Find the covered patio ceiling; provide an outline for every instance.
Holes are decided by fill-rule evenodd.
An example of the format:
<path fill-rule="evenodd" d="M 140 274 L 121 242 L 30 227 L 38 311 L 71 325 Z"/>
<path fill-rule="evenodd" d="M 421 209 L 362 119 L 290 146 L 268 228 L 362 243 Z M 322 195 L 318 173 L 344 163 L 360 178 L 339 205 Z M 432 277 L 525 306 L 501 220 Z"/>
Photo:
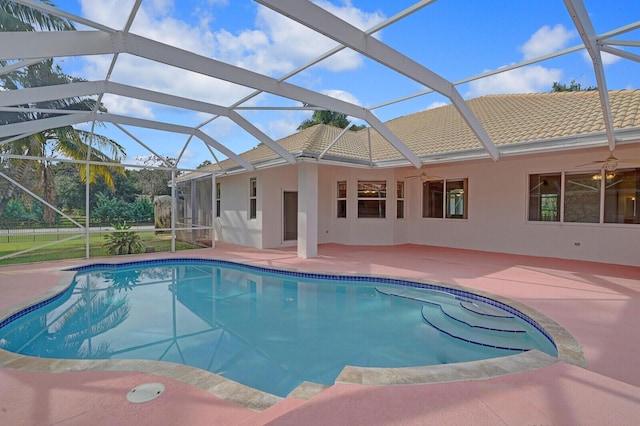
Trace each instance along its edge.
<path fill-rule="evenodd" d="M 405 23 L 429 18 L 438 13 L 434 0 L 392 2 L 373 26 L 363 29 L 333 11 L 326 2 L 275 0 L 257 0 L 246 7 L 258 8 L 264 13 L 276 13 L 283 22 L 293 20 L 325 42 L 305 48 L 315 50 L 306 63 L 291 63 L 286 72 L 256 70 L 240 55 L 217 55 L 161 31 L 137 30 L 139 22 L 149 19 L 145 7 L 155 7 L 152 0 L 132 0 L 127 2 L 126 21 L 117 26 L 110 21 L 92 20 L 68 11 L 63 0 L 58 8 L 33 0 L 14 0 L 19 3 L 72 21 L 78 31 L 32 31 L 0 33 L 0 58 L 5 64 L 0 73 L 21 69 L 52 57 L 67 63 L 94 57 L 93 70 L 102 64 L 103 76 L 97 79 L 79 74 L 86 81 L 0 92 L 0 110 L 7 113 L 25 111 L 49 113 L 47 118 L 12 122 L 0 125 L 0 145 L 47 129 L 70 125 L 85 126 L 93 131 L 95 123 L 106 123 L 156 154 L 160 148 L 151 148 L 151 143 L 135 135 L 137 128 L 172 134 L 171 143 L 179 163 L 188 146 L 198 140 L 204 143 L 214 163 L 228 157 L 249 172 L 256 166 L 238 155 L 245 150 L 238 146 L 237 137 L 224 137 L 215 125 L 236 127 L 248 138 L 268 146 L 286 162 L 295 163 L 296 159 L 276 142 L 281 136 L 267 127 L 264 115 L 314 109 L 336 111 L 377 131 L 398 153 L 404 164 L 420 168 L 424 161 L 384 124 L 385 118 L 393 118 L 395 106 L 409 103 L 414 108 L 428 108 L 427 96 L 436 94 L 441 103 L 453 105 L 483 146 L 487 158 L 499 160 L 501 152 L 467 104 L 462 88 L 469 84 L 527 67 L 586 51 L 591 62 L 592 81 L 598 90 L 606 132 L 606 143 L 612 152 L 616 146 L 616 133 L 607 90 L 629 87 L 610 87 L 604 56 L 613 55 L 623 61 L 640 62 L 639 11 L 627 10 L 624 16 L 629 20 L 617 26 L 595 30 L 591 12 L 582 0 L 552 1 L 556 8 L 549 13 L 560 13 L 578 35 L 579 44 L 507 64 L 480 64 L 483 71 L 466 75 L 442 75 L 435 71 L 448 56 L 435 52 L 432 57 L 405 54 L 403 43 L 427 43 L 433 36 L 426 27 L 421 33 L 401 31 Z M 375 67 L 380 79 L 362 88 L 346 87 L 352 96 L 341 96 L 336 89 L 340 87 L 339 76 L 333 81 L 321 80 L 312 72 L 322 64 L 340 57 L 345 51 L 367 64 L 362 79 Z M 158 83 L 145 85 L 144 78 L 130 80 L 119 77 L 121 70 L 133 64 L 141 76 L 167 72 L 168 78 L 201 81 L 202 94 L 184 84 L 183 92 L 177 84 L 167 91 Z M 93 96 L 113 112 L 38 109 L 36 104 L 50 100 Z M 111 108 L 111 104 L 134 104 L 147 113 L 136 113 L 132 108 Z M 475 39 L 467 39 L 472 48 L 491 52 L 493 47 L 484 43 L 474 46 Z M 504 3 L 504 19 L 510 19 L 509 1 Z M 453 61 L 461 61 L 461 52 L 449 52 Z M 386 37 L 391 28 L 404 37 Z M 279 56 L 273 54 L 263 60 L 280 61 Z M 380 92 L 378 97 L 367 96 L 366 90 Z M 169 120 L 161 111 L 176 111 Z M 484 31 L 481 22 L 475 22 L 477 31 Z M 193 0 L 193 11 L 203 3 Z M 256 28 L 256 23 L 247 23 L 245 28 Z M 224 23 L 219 18 L 213 22 L 221 27 Z M 400 82 L 396 90 L 392 87 L 380 88 Z M 467 69 L 478 71 L 477 67 L 469 64 Z M 541 7 L 533 2 L 531 8 Z M 370 99 L 376 103 L 365 104 Z"/>

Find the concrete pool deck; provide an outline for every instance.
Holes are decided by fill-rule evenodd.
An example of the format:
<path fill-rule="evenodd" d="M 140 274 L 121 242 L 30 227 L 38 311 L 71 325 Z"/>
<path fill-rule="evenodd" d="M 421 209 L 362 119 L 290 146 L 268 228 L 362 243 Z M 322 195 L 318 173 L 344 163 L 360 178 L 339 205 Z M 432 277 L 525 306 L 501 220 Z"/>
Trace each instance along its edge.
<path fill-rule="evenodd" d="M 353 273 L 405 277 L 463 286 L 509 298 L 535 309 L 564 327 L 581 344 L 587 363 L 587 369 L 563 362 L 542 363 L 535 370 L 481 379 L 440 383 L 384 386 L 338 382 L 319 393 L 314 389 L 275 402 L 262 412 L 251 410 L 220 398 L 171 374 L 152 374 L 136 371 L 84 371 L 79 367 L 57 372 L 38 371 L 35 364 L 15 362 L 8 368 L 0 368 L 0 424 L 230 424 L 260 425 L 265 424 L 525 424 L 633 424 L 640 415 L 640 339 L 636 328 L 640 325 L 640 268 L 604 264 L 409 245 L 385 247 L 321 245 L 316 259 L 298 259 L 294 249 L 256 250 L 222 243 L 213 249 L 139 256 L 135 258 L 208 257 L 249 262 L 271 267 L 322 272 Z M 103 262 L 104 258 L 18 266 L 0 267 L 0 310 L 18 305 L 54 287 L 62 276 L 60 269 L 81 264 Z M 157 399 L 143 404 L 130 404 L 125 395 L 136 385 L 148 382 L 162 382 L 167 390 Z M 132 257 L 119 257 L 116 261 L 132 261 Z"/>

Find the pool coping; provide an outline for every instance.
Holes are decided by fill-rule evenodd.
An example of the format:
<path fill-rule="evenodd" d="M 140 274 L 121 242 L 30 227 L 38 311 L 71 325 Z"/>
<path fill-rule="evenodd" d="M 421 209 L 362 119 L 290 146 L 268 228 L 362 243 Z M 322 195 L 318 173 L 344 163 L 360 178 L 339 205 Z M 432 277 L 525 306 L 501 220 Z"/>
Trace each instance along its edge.
<path fill-rule="evenodd" d="M 55 270 L 63 275 L 53 288 L 35 297 L 0 311 L 0 322 L 28 308 L 61 295 L 70 287 L 77 272 L 70 269 L 85 269 L 94 265 L 113 266 L 129 263 L 147 263 L 177 261 L 213 261 L 255 267 L 269 271 L 302 274 L 330 275 L 351 278 L 364 277 L 411 282 L 466 292 L 500 302 L 526 315 L 543 328 L 556 346 L 558 353 L 558 358 L 534 350 L 498 358 L 452 364 L 395 368 L 380 368 L 345 366 L 334 382 L 367 385 L 398 385 L 438 383 L 471 380 L 481 380 L 543 368 L 563 361 L 586 369 L 586 360 L 581 346 L 571 334 L 552 319 L 522 303 L 499 295 L 457 285 L 413 278 L 357 273 L 327 273 L 289 268 L 270 268 L 256 262 L 241 261 L 237 262 L 224 259 L 175 257 L 138 262 L 94 262 Z M 93 360 L 51 359 L 22 355 L 0 349 L 0 367 L 31 371 L 55 372 L 70 371 L 125 371 L 145 373 L 167 377 L 198 387 L 222 399 L 255 411 L 263 411 L 286 398 L 264 392 L 204 370 L 170 362 L 133 359 L 117 360 Z M 328 385 L 304 382 L 291 392 L 287 397 L 301 399 L 309 399 L 326 389 Z"/>

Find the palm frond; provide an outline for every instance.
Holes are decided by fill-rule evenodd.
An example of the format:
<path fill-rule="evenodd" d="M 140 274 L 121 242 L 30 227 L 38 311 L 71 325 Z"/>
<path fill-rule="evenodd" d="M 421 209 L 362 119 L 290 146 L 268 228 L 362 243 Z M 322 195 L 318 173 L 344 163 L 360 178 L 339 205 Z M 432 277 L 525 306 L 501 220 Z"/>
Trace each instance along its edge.
<path fill-rule="evenodd" d="M 58 31 L 75 30 L 74 25 L 69 21 L 65 19 L 31 7 L 5 0 L 0 0 L 0 31 L 30 31 L 41 30 Z M 49 0 L 39 0 L 43 3 L 52 6 L 54 4 Z"/>

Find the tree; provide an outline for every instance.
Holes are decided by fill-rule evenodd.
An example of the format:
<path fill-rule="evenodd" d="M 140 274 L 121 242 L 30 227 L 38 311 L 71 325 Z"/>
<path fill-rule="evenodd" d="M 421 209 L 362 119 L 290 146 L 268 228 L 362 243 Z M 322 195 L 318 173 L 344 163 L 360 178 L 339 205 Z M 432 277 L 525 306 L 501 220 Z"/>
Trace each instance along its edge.
<path fill-rule="evenodd" d="M 142 194 L 148 196 L 153 202 L 156 196 L 163 195 L 171 195 L 171 190 L 170 186 L 171 178 L 171 171 L 164 169 L 145 168 L 135 172 L 136 179 L 138 188 Z M 154 155 L 147 156 L 136 156 L 136 162 L 143 165 L 151 167 L 166 166 L 168 162 L 172 166 L 176 164 L 176 159 L 172 158 L 166 158 L 166 163 L 161 159 Z"/>
<path fill-rule="evenodd" d="M 597 87 L 590 86 L 583 89 L 581 86 L 581 84 L 572 79 L 569 86 L 565 84 L 561 84 L 555 81 L 552 86 L 552 92 L 565 92 L 584 91 L 588 91 L 597 90 Z"/>
<path fill-rule="evenodd" d="M 210 160 L 205 160 L 197 166 L 196 169 L 200 169 L 213 164 Z"/>
<path fill-rule="evenodd" d="M 311 119 L 304 120 L 298 127 L 297 130 L 302 130 L 317 124 L 325 124 L 344 129 L 348 127 L 350 123 L 345 114 L 327 110 L 315 110 Z M 353 125 L 348 129 L 354 131 L 366 128 L 366 125 Z"/>
<path fill-rule="evenodd" d="M 4 152 L 19 155 L 51 158 L 59 155 L 76 160 L 87 160 L 91 142 L 91 153 L 88 160 L 100 162 L 108 161 L 119 162 L 125 153 L 124 148 L 113 140 L 93 133 L 75 129 L 71 126 L 46 130 L 0 146 Z M 75 30 L 73 24 L 67 20 L 11 1 L 0 0 L 0 31 Z M 65 75 L 59 66 L 54 64 L 53 59 L 46 59 L 29 67 L 0 75 L 0 90 L 14 90 L 59 84 L 67 84 L 84 80 Z M 33 105 L 22 105 L 24 112 L 0 112 L 0 124 L 9 124 L 24 121 L 53 117 L 57 115 L 49 112 L 29 112 L 30 107 L 46 109 L 87 110 L 107 111 L 102 105 L 98 105 L 96 100 L 84 96 L 37 103 Z M 15 180 L 22 182 L 30 166 L 38 173 L 38 183 L 35 188 L 49 204 L 55 205 L 55 187 L 49 161 L 43 160 L 34 163 L 26 159 L 11 160 Z M 113 177 L 111 168 L 99 165 L 89 165 L 89 183 L 94 183 L 97 176 L 102 176 L 113 190 Z M 0 207 L 0 218 L 3 213 L 16 188 L 14 184 L 10 183 L 1 194 Z M 55 212 L 46 207 L 44 220 L 50 223 L 55 220 Z M 81 180 L 86 180 L 86 166 L 80 163 L 77 167 Z M 123 173 L 123 169 L 115 168 L 115 173 Z M 110 155 L 101 151 L 109 148 Z M 0 65 L 5 66 L 7 61 L 0 61 Z M 49 0 L 43 0 L 43 3 L 52 4 Z"/>
<path fill-rule="evenodd" d="M 125 153 L 124 147 L 107 137 L 81 130 L 74 129 L 71 125 L 39 132 L 4 145 L 4 151 L 13 154 L 36 157 L 51 158 L 59 156 L 76 160 L 90 160 L 96 162 L 120 162 Z M 53 60 L 49 59 L 26 69 L 0 75 L 0 83 L 5 90 L 15 90 L 51 84 L 66 84 L 82 80 L 65 75 L 59 67 L 53 64 Z M 16 171 L 15 180 L 22 181 L 30 165 L 34 168 L 38 176 L 37 190 L 50 205 L 56 205 L 51 162 L 47 160 L 32 161 L 27 159 L 12 160 Z M 43 102 L 35 104 L 36 108 L 50 109 L 93 110 L 98 103 L 92 98 L 73 98 Z M 94 183 L 99 175 L 103 177 L 108 186 L 113 190 L 114 186 L 113 180 L 114 172 L 123 174 L 125 169 L 93 164 L 89 166 L 89 184 Z M 7 114 L 0 118 L 3 124 L 53 117 L 54 113 L 24 112 L 11 117 Z M 10 183 L 2 194 L 3 198 L 0 202 L 0 217 L 3 212 L 15 189 L 15 185 Z M 86 164 L 77 164 L 76 168 L 82 182 L 87 181 Z M 44 220 L 51 224 L 54 220 L 56 215 L 51 209 L 46 208 Z M 99 106 L 98 109 L 105 111 L 104 107 Z M 30 105 L 22 105 L 27 110 Z M 91 146 L 91 155 L 87 155 Z"/>
<path fill-rule="evenodd" d="M 5 31 L 33 31 L 37 30 L 60 31 L 75 30 L 73 24 L 67 20 L 30 7 L 7 0 L 0 0 L 0 30 Z M 39 0 L 43 3 L 52 6 L 54 4 L 49 0 Z"/>

